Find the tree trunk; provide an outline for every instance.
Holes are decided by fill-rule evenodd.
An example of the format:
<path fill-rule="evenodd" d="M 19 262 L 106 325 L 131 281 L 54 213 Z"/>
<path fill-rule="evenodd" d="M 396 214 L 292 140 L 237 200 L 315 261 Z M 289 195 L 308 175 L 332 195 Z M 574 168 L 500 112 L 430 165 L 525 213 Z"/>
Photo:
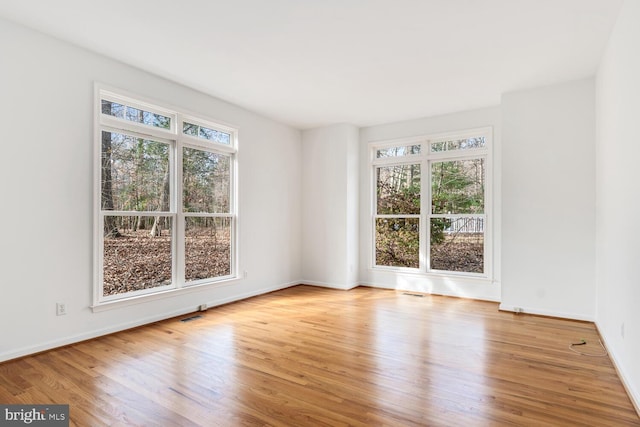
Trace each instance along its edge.
<path fill-rule="evenodd" d="M 167 212 L 170 210 L 170 166 L 168 164 L 163 183 L 162 200 L 162 211 Z M 160 236 L 161 230 L 163 226 L 165 226 L 166 217 L 156 216 L 150 234 L 153 237 Z"/>
<path fill-rule="evenodd" d="M 101 168 L 102 173 L 101 186 L 101 206 L 102 210 L 108 211 L 114 209 L 113 196 L 113 187 L 111 169 L 111 153 L 112 149 L 111 144 L 111 133 L 103 131 L 101 149 L 102 153 Z M 117 226 L 116 217 L 110 216 L 104 216 L 104 237 L 121 237 Z"/>

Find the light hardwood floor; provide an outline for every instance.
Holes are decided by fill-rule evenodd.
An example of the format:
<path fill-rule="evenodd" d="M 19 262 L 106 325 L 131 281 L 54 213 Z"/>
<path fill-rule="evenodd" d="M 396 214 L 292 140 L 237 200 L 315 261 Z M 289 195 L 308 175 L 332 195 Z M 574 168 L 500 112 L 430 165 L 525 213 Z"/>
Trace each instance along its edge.
<path fill-rule="evenodd" d="M 191 321 L 181 321 L 185 316 L 0 364 L 0 403 L 70 403 L 71 425 L 212 426 L 260 425 L 283 426 L 493 426 L 505 425 L 534 426 L 640 426 L 640 421 L 608 357 L 580 356 L 569 349 L 570 342 L 588 341 L 577 349 L 594 354 L 601 351 L 595 326 L 589 323 L 499 312 L 495 303 L 436 296 L 412 296 L 398 291 L 364 288 L 342 291 L 299 286 L 212 309 Z"/>

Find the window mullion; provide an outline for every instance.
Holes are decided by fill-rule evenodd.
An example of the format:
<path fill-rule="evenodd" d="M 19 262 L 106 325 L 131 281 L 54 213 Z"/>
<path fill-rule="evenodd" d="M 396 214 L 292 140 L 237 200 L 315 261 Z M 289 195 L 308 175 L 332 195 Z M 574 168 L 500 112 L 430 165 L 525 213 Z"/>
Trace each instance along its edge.
<path fill-rule="evenodd" d="M 182 145 L 179 137 L 175 143 L 174 156 L 175 160 L 174 169 L 174 183 L 176 190 L 173 195 L 174 211 L 176 214 L 176 234 L 174 250 L 174 255 L 176 282 L 179 287 L 183 287 L 185 283 L 185 222 L 183 210 L 183 191 L 182 187 L 183 173 L 183 160 Z"/>
<path fill-rule="evenodd" d="M 113 123 L 106 123 L 100 125 L 100 130 L 113 133 L 117 133 L 143 139 L 150 139 L 159 142 L 170 144 L 175 140 L 175 135 L 165 133 L 158 135 L 147 132 L 142 132 L 147 129 L 142 129 L 134 126 L 132 127 L 122 126 L 124 127 L 115 127 Z"/>
<path fill-rule="evenodd" d="M 432 193 L 432 188 L 430 168 L 430 163 L 427 156 L 429 151 L 425 150 L 423 157 L 422 164 L 423 172 L 422 176 L 421 211 L 421 224 L 420 265 L 421 271 L 429 271 L 429 265 L 430 237 L 431 233 L 430 228 L 431 201 Z"/>
<path fill-rule="evenodd" d="M 390 166 L 406 164 L 415 164 L 420 162 L 423 156 L 421 155 L 407 155 L 400 157 L 387 157 L 373 160 L 372 164 L 376 166 Z"/>
<path fill-rule="evenodd" d="M 171 129 L 156 128 L 135 122 L 109 116 L 102 114 L 100 118 L 100 122 L 101 126 L 115 129 L 120 132 L 125 131 L 135 133 L 145 137 L 172 139 L 176 137 Z"/>

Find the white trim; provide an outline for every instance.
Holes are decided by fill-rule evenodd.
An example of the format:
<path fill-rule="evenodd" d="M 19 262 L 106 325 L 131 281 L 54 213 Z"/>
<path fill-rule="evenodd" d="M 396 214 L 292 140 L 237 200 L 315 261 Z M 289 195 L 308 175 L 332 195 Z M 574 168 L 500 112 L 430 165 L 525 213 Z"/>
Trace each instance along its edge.
<path fill-rule="evenodd" d="M 519 306 L 509 305 L 502 303 L 498 306 L 500 311 L 507 311 L 517 313 L 538 315 L 559 318 L 573 320 L 585 321 L 592 322 L 595 320 L 593 316 L 587 316 L 580 314 L 564 312 L 525 306 Z"/>
<path fill-rule="evenodd" d="M 174 109 L 160 103 L 95 82 L 94 88 L 94 270 L 93 311 L 128 305 L 127 300 L 137 304 L 141 300 L 154 300 L 156 295 L 178 295 L 179 291 L 207 286 L 217 285 L 238 279 L 238 186 L 237 182 L 238 174 L 237 157 L 238 129 L 227 124 L 203 118 L 199 115 L 187 112 L 182 109 Z M 172 218 L 172 277 L 171 284 L 138 291 L 106 296 L 103 295 L 103 274 L 102 270 L 104 241 L 103 228 L 104 217 L 109 215 L 118 216 L 164 216 Z M 103 131 L 128 135 L 137 138 L 153 139 L 169 145 L 170 183 L 170 204 L 169 211 L 103 211 L 101 207 L 101 184 L 102 160 L 101 139 Z M 182 152 L 185 147 L 214 153 L 229 157 L 229 212 L 221 213 L 184 213 L 182 205 Z M 189 216 L 230 218 L 230 275 L 194 281 L 185 281 L 184 226 L 185 222 L 184 218 Z M 171 121 L 169 130 L 114 117 L 102 112 L 102 99 L 168 117 Z M 230 144 L 224 144 L 200 138 L 194 138 L 182 132 L 184 119 L 191 123 L 230 134 Z"/>
<path fill-rule="evenodd" d="M 183 147 L 188 147 L 205 151 L 220 153 L 232 156 L 238 151 L 232 146 L 212 141 L 202 138 L 197 138 L 193 136 L 184 134 L 177 137 L 181 142 Z"/>
<path fill-rule="evenodd" d="M 94 313 L 101 312 L 107 310 L 145 303 L 161 299 L 176 297 L 181 295 L 203 290 L 205 288 L 214 288 L 228 286 L 234 284 L 242 278 L 235 276 L 225 276 L 221 279 L 212 281 L 210 280 L 205 283 L 186 282 L 189 283 L 182 287 L 175 287 L 171 289 L 166 289 L 152 293 L 141 295 L 133 295 L 127 298 L 112 299 L 101 302 L 90 307 Z"/>
<path fill-rule="evenodd" d="M 480 126 L 482 127 L 467 128 L 455 131 L 447 131 L 435 133 L 431 133 L 422 135 L 405 137 L 393 139 L 373 140 L 368 143 L 370 147 L 389 147 L 405 145 L 418 145 L 418 143 L 422 143 L 437 142 L 441 139 L 445 139 L 462 138 L 472 136 L 476 136 L 480 133 L 490 132 L 493 139 L 493 126 Z M 422 151 L 420 155 L 425 155 Z"/>
<path fill-rule="evenodd" d="M 148 128 L 142 128 L 141 127 L 129 125 L 135 122 L 118 121 L 110 120 L 108 117 L 107 120 L 101 120 L 97 123 L 101 131 L 106 131 L 136 138 L 140 138 L 170 145 L 175 143 L 175 135 L 168 133 L 164 133 L 144 132 Z M 123 126 L 117 126 L 121 124 Z"/>
<path fill-rule="evenodd" d="M 172 217 L 176 215 L 176 213 L 171 211 L 117 211 L 105 210 L 100 213 L 104 216 L 149 216 L 156 217 L 154 216 Z"/>
<path fill-rule="evenodd" d="M 370 163 L 376 167 L 380 167 L 401 165 L 412 164 L 421 164 L 424 154 L 416 154 L 415 155 L 392 157 L 377 158 Z M 374 151 L 379 149 L 377 146 L 371 149 Z"/>
<path fill-rule="evenodd" d="M 174 119 L 177 114 L 175 110 L 159 106 L 157 102 L 149 100 L 142 100 L 141 102 L 142 97 L 130 94 L 124 95 L 121 94 L 126 92 L 124 90 L 107 88 L 103 85 L 99 84 L 101 87 L 100 92 L 103 98 L 106 98 L 107 100 L 121 104 L 125 106 L 129 106 L 137 109 L 160 114 L 170 118 Z"/>
<path fill-rule="evenodd" d="M 177 230 L 185 230 L 185 218 L 183 210 L 183 196 L 182 191 L 175 190 L 171 195 L 174 208 L 177 213 L 175 220 L 175 224 L 173 237 L 175 240 L 173 259 L 174 259 L 173 277 L 174 283 L 178 283 L 179 278 L 185 278 L 185 237 L 183 232 L 178 233 Z M 179 137 L 176 143 L 174 169 L 175 183 L 183 183 L 183 152 L 184 148 L 179 145 Z M 177 289 L 181 289 L 185 286 L 183 281 L 182 286 L 178 286 Z"/>
<path fill-rule="evenodd" d="M 454 219 L 473 218 L 479 218 L 484 217 L 487 215 L 483 213 L 478 213 L 480 214 L 431 214 L 430 217 L 433 218 L 449 218 Z"/>
<path fill-rule="evenodd" d="M 142 133 L 153 135 L 175 135 L 177 131 L 178 116 L 176 112 L 151 103 L 141 102 L 137 99 L 119 95 L 105 89 L 98 90 L 99 96 L 98 103 L 100 123 L 110 124 L 116 128 L 128 128 L 136 130 Z M 168 129 L 154 126 L 102 113 L 102 107 L 101 102 L 103 99 L 128 107 L 134 108 L 138 110 L 167 117 L 170 121 Z"/>
<path fill-rule="evenodd" d="M 333 283 L 324 282 L 309 280 L 302 280 L 301 283 L 302 285 L 306 285 L 318 287 L 334 289 L 341 290 L 350 290 L 360 286 L 359 282 L 345 283 L 347 284 Z"/>
<path fill-rule="evenodd" d="M 399 146 L 422 145 L 427 142 L 428 137 L 423 135 L 413 136 L 394 139 L 390 139 L 371 141 L 369 142 L 369 146 L 376 149 L 385 148 L 389 148 Z M 421 147 L 421 153 L 417 156 L 421 156 L 424 154 Z M 375 160 L 375 156 L 371 156 L 371 160 Z"/>
<path fill-rule="evenodd" d="M 97 142 L 101 140 L 102 129 L 100 125 L 101 109 L 100 93 L 102 88 L 100 84 L 94 82 L 93 113 L 93 119 L 94 123 L 93 130 L 93 225 L 93 245 L 92 262 L 93 266 L 92 283 L 92 300 L 94 304 L 99 301 L 102 292 L 98 284 L 102 282 L 103 248 L 103 233 L 98 230 L 102 227 L 101 206 L 102 193 L 101 182 L 102 166 L 101 162 L 102 154 L 102 146 Z"/>
<path fill-rule="evenodd" d="M 229 145 L 233 146 L 233 137 L 237 130 L 237 128 L 226 124 L 221 124 L 217 122 L 209 121 L 200 117 L 190 114 L 178 113 L 178 117 L 180 122 L 185 122 L 214 130 L 216 130 L 230 135 L 230 143 Z M 178 133 L 185 134 L 182 129 L 178 129 Z"/>
<path fill-rule="evenodd" d="M 494 132 L 493 125 L 456 131 L 380 141 L 370 141 L 367 148 L 370 161 L 370 211 L 371 219 L 369 237 L 371 244 L 367 268 L 375 271 L 392 270 L 400 273 L 408 271 L 412 273 L 416 271 L 426 277 L 435 276 L 443 276 L 484 279 L 492 281 L 494 277 L 494 264 L 495 260 L 493 226 L 493 160 Z M 380 167 L 417 164 L 421 167 L 421 212 L 419 216 L 420 227 L 419 269 L 376 265 L 376 220 L 380 218 L 411 218 L 417 215 L 378 215 L 377 210 L 377 171 Z M 431 218 L 448 218 L 451 217 L 478 217 L 484 219 L 483 248 L 483 273 L 432 270 L 429 264 L 430 243 L 428 237 Z M 431 168 L 434 163 L 446 161 L 461 161 L 481 158 L 484 162 L 484 177 L 485 181 L 484 196 L 485 200 L 483 213 L 478 214 L 431 214 Z M 472 137 L 485 137 L 485 147 L 435 152 L 431 152 L 431 143 L 436 142 L 462 139 Z M 377 158 L 376 154 L 379 149 L 408 146 L 421 145 L 420 153 L 401 156 Z"/>
<path fill-rule="evenodd" d="M 393 266 L 375 265 L 369 268 L 369 269 L 373 271 L 390 272 L 394 272 L 406 274 L 423 274 L 422 268 L 403 267 L 399 266 L 397 267 Z"/>
<path fill-rule="evenodd" d="M 145 105 L 163 110 L 176 113 L 180 121 L 182 116 L 205 123 L 214 124 L 218 128 L 230 130 L 234 130 L 236 134 L 235 146 L 237 147 L 237 135 L 241 127 L 237 124 L 217 119 L 215 120 L 207 119 L 207 116 L 189 109 L 182 106 L 175 106 L 170 102 L 162 101 L 128 91 L 128 90 L 112 86 L 106 83 L 94 81 L 94 99 L 98 98 L 101 92 L 110 93 L 124 98 L 133 100 L 141 105 Z M 101 107 L 94 112 L 94 116 L 100 116 Z M 181 134 L 180 130 L 176 127 L 176 135 Z M 151 126 L 143 126 L 147 128 Z"/>
<path fill-rule="evenodd" d="M 476 148 L 478 149 L 455 150 L 449 151 L 445 151 L 429 153 L 426 157 L 432 162 L 437 162 L 458 161 L 474 159 L 480 157 L 487 156 L 489 152 L 487 148 Z"/>
<path fill-rule="evenodd" d="M 416 219 L 420 219 L 421 215 L 417 214 L 405 214 L 407 215 L 399 214 L 379 214 L 375 216 L 377 217 L 375 218 L 384 219 L 396 219 L 401 218 L 399 219 L 405 218 Z"/>
<path fill-rule="evenodd" d="M 186 306 L 185 307 L 167 312 L 150 316 L 130 322 L 126 322 L 116 325 L 62 338 L 49 341 L 33 346 L 29 346 L 0 353 L 0 363 L 41 352 L 91 339 L 96 338 L 129 329 L 180 316 L 198 311 L 198 307 Z M 220 298 L 206 302 L 208 308 L 214 308 L 217 306 L 239 301 L 260 295 L 296 286 L 301 283 L 297 281 L 270 286 L 253 291 L 240 294 L 233 297 Z M 148 300 L 138 302 L 143 303 L 148 302 Z"/>
<path fill-rule="evenodd" d="M 172 130 L 151 126 L 128 120 L 106 115 L 100 112 L 99 122 L 104 126 L 113 129 L 117 132 L 122 132 L 123 130 L 141 135 L 145 138 L 149 137 L 154 138 L 175 139 L 176 135 Z"/>
<path fill-rule="evenodd" d="M 150 288 L 141 289 L 136 291 L 132 291 L 125 294 L 117 294 L 105 296 L 101 295 L 100 301 L 90 308 L 99 306 L 110 307 L 115 303 L 122 301 L 132 301 L 140 299 L 144 300 L 147 296 L 164 294 L 181 289 L 176 286 L 176 282 L 172 273 L 172 279 L 171 283 Z M 126 298 L 122 296 L 126 294 Z"/>
<path fill-rule="evenodd" d="M 633 381 L 632 381 L 624 368 L 625 364 L 621 363 L 616 353 L 610 345 L 608 345 L 605 335 L 600 331 L 602 331 L 597 322 L 594 322 L 596 329 L 601 340 L 618 375 L 626 392 L 639 417 L 640 415 L 640 391 L 634 388 Z"/>
<path fill-rule="evenodd" d="M 391 272 L 382 272 L 375 270 L 379 277 L 360 283 L 360 286 L 365 286 L 383 289 L 388 289 L 400 291 L 418 292 L 433 295 L 439 295 L 487 301 L 500 303 L 500 284 L 486 279 L 474 277 L 453 277 L 450 275 L 442 275 L 438 276 L 433 274 L 427 275 L 423 273 Z M 390 280 L 380 280 L 383 275 L 393 274 L 394 277 Z"/>
<path fill-rule="evenodd" d="M 220 218 L 227 218 L 232 219 L 236 216 L 232 213 L 217 213 L 197 212 L 182 212 L 181 216 L 185 217 L 197 217 Z"/>

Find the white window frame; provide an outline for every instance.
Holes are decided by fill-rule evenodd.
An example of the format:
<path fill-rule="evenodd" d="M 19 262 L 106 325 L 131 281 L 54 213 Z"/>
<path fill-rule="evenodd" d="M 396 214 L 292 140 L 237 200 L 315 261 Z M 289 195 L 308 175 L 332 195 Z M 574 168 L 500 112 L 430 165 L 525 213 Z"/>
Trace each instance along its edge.
<path fill-rule="evenodd" d="M 370 142 L 369 147 L 371 171 L 370 186 L 371 201 L 370 205 L 371 213 L 371 249 L 369 257 L 369 268 L 374 270 L 424 274 L 438 276 L 450 276 L 489 279 L 493 277 L 493 240 L 491 207 L 493 206 L 492 173 L 493 130 L 491 126 L 454 132 L 450 132 L 384 141 Z M 484 214 L 432 214 L 431 209 L 431 166 L 434 162 L 475 159 L 484 158 L 485 166 L 485 181 Z M 462 272 L 430 269 L 430 228 L 431 218 L 449 218 L 480 217 L 484 219 L 483 273 Z M 377 168 L 384 166 L 406 165 L 407 164 L 420 164 L 421 177 L 420 214 L 408 215 L 378 215 L 377 210 Z M 376 265 L 376 220 L 381 218 L 419 218 L 419 268 Z M 462 149 L 437 152 L 431 152 L 431 144 L 442 141 L 464 139 L 473 137 L 485 137 L 485 146 L 481 148 Z M 381 149 L 417 145 L 421 146 L 419 154 L 409 154 L 401 156 L 377 158 L 377 151 Z"/>
<path fill-rule="evenodd" d="M 94 275 L 93 310 L 96 311 L 169 296 L 191 291 L 202 286 L 220 286 L 239 278 L 238 271 L 237 166 L 238 128 L 203 117 L 181 111 L 124 91 L 96 83 L 94 90 Z M 103 130 L 151 139 L 169 145 L 170 183 L 170 208 L 169 212 L 123 211 L 103 211 L 101 207 L 101 139 Z M 103 262 L 104 232 L 103 223 L 105 215 L 116 216 L 165 216 L 172 219 L 172 283 L 168 285 L 121 294 L 105 296 L 103 292 Z M 182 152 L 184 147 L 202 150 L 230 157 L 230 197 L 228 213 L 183 212 L 182 196 Z M 231 226 L 230 275 L 185 282 L 185 238 L 184 234 L 185 218 L 190 216 L 228 218 Z M 161 114 L 171 119 L 169 130 L 103 114 L 100 102 L 104 99 L 150 112 Z M 230 134 L 230 145 L 188 135 L 183 133 L 183 124 L 186 121 Z"/>

